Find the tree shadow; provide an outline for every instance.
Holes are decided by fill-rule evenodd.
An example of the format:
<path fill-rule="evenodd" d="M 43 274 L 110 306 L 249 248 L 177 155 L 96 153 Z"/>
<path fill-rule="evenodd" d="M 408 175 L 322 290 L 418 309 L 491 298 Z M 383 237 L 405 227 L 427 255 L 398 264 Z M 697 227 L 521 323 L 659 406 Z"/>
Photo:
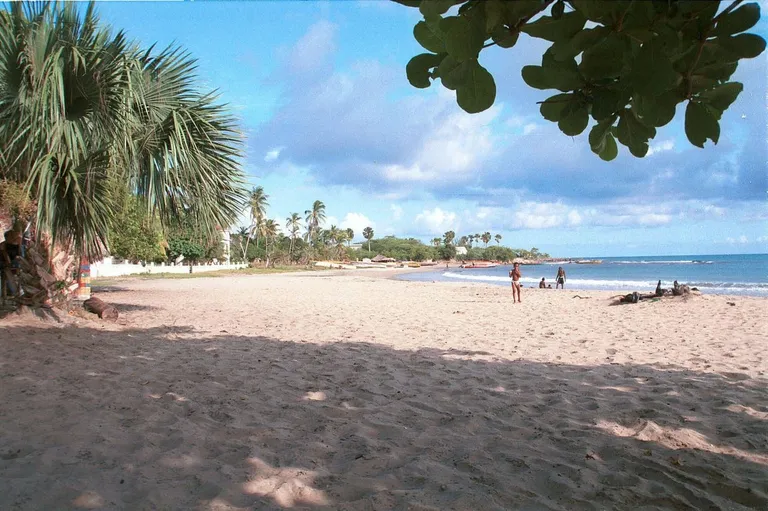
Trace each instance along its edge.
<path fill-rule="evenodd" d="M 79 327 L 59 339 L 57 329 L 10 327 L 0 342 L 0 420 L 5 430 L 0 440 L 0 509 L 118 508 L 123 509 L 526 509 L 768 509 L 768 381 L 736 373 L 720 375 L 672 367 L 610 364 L 590 366 L 487 359 L 482 352 L 430 349 L 403 351 L 372 343 L 311 344 L 260 337 L 197 334 L 185 328 L 126 329 L 118 332 Z"/>

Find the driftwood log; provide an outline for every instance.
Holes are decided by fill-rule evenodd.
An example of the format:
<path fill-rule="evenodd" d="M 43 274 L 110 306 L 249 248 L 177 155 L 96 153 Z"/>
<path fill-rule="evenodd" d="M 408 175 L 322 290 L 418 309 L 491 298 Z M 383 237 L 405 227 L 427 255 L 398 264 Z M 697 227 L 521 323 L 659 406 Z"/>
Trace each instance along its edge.
<path fill-rule="evenodd" d="M 83 304 L 84 308 L 88 311 L 96 314 L 102 319 L 114 321 L 118 319 L 119 314 L 116 308 L 110 305 L 98 298 L 94 297 L 84 300 Z"/>

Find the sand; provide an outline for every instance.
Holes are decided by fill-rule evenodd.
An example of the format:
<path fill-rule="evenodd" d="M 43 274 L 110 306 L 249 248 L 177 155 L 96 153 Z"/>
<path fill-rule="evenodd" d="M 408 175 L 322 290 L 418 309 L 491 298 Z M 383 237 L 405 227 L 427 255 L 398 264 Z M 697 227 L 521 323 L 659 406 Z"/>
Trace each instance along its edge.
<path fill-rule="evenodd" d="M 523 289 L 523 304 L 512 305 L 510 289 L 469 284 L 401 282 L 368 274 L 340 275 L 322 273 L 179 280 L 120 281 L 97 295 L 121 309 L 121 325 L 69 317 L 61 323 L 11 315 L 0 323 L 0 510 L 126 509 L 230 510 L 265 509 L 401 510 L 768 509 L 768 299 L 709 296 L 612 306 L 611 293 Z"/>

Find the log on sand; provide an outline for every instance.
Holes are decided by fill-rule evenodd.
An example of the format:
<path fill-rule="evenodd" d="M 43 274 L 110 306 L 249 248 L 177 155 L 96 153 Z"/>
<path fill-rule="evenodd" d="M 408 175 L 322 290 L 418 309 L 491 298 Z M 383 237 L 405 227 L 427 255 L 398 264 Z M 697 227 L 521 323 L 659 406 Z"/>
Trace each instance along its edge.
<path fill-rule="evenodd" d="M 83 304 L 84 308 L 88 311 L 97 314 L 102 319 L 110 320 L 114 321 L 118 319 L 119 314 L 116 308 L 110 305 L 98 298 L 93 297 L 84 301 Z"/>

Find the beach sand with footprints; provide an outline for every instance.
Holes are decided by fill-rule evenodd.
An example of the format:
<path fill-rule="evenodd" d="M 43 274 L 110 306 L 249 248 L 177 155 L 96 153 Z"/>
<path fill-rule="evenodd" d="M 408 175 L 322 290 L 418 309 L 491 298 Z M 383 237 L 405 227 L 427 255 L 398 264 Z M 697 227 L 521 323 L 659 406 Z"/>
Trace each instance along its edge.
<path fill-rule="evenodd" d="M 0 325 L 0 510 L 129 509 L 239 510 L 250 509 L 417 510 L 768 509 L 768 324 L 765 320 L 766 299 L 704 295 L 612 306 L 612 293 L 523 289 L 523 304 L 513 305 L 509 288 L 464 284 L 395 281 L 372 274 L 316 273 L 175 280 L 124 280 L 102 289 L 98 296 L 121 310 L 118 324 L 70 316 L 61 322 L 11 314 Z"/>

